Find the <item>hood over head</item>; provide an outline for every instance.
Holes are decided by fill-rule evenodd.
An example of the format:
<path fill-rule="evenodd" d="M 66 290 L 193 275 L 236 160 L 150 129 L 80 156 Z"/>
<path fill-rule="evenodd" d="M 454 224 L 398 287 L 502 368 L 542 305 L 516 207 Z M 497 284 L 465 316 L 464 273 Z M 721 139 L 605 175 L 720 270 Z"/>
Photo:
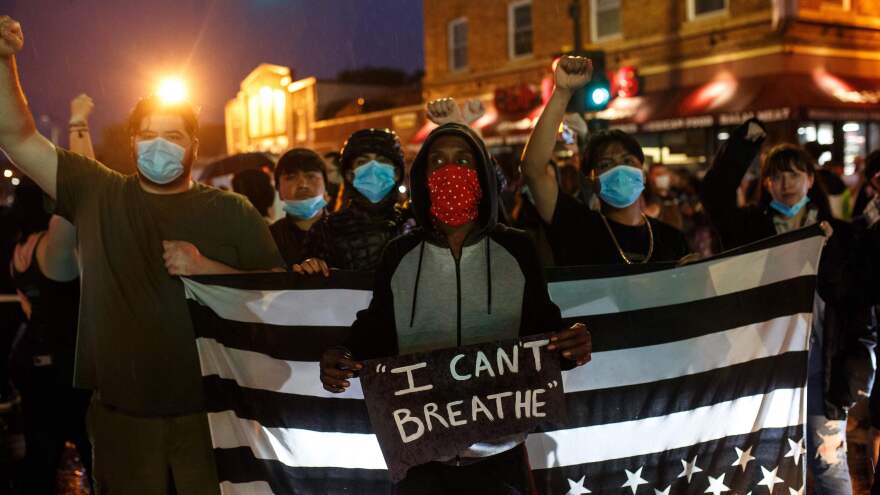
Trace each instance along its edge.
<path fill-rule="evenodd" d="M 435 230 L 430 210 L 431 206 L 430 195 L 427 183 L 428 157 L 432 144 L 439 138 L 445 136 L 456 136 L 461 138 L 472 148 L 476 161 L 475 165 L 483 195 L 478 210 L 477 228 L 468 235 L 470 240 L 478 239 L 495 226 L 498 220 L 498 194 L 497 179 L 494 162 L 489 154 L 484 142 L 472 129 L 464 125 L 450 123 L 438 127 L 429 134 L 413 162 L 410 173 L 411 204 L 416 221 L 420 227 L 430 232 Z"/>

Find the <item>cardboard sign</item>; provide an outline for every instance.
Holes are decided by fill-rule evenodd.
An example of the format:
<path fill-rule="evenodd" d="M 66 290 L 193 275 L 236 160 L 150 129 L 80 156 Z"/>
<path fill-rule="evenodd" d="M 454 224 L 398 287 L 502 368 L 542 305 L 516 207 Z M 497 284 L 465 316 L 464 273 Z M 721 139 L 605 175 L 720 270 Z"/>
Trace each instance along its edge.
<path fill-rule="evenodd" d="M 564 396 L 558 353 L 546 351 L 549 335 L 537 335 L 524 340 L 504 341 L 388 358 L 365 361 L 360 376 L 370 418 L 393 481 L 402 480 L 410 467 L 438 460 L 452 460 L 465 449 L 478 442 L 509 441 L 534 429 L 544 422 L 562 424 L 565 420 Z"/>

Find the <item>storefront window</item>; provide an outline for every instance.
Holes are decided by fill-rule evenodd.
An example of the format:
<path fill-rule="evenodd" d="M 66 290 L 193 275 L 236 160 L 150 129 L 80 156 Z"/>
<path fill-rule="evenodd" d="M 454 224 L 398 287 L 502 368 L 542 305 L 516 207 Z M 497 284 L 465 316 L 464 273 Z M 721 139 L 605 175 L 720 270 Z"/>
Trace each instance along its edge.
<path fill-rule="evenodd" d="M 648 135 L 639 135 L 638 137 L 646 157 L 646 166 L 656 162 L 674 166 L 689 166 L 702 168 L 707 165 L 707 155 L 709 151 L 709 138 L 713 131 L 709 129 L 689 129 L 687 130 Z"/>
<path fill-rule="evenodd" d="M 799 127 L 797 131 L 798 137 L 798 144 L 803 145 L 809 142 L 815 142 L 817 139 L 817 129 L 815 125 L 811 124 L 806 124 Z"/>
<path fill-rule="evenodd" d="M 845 175 L 850 175 L 854 173 L 856 169 L 855 161 L 857 157 L 866 155 L 866 127 L 863 123 L 855 122 L 847 122 L 842 125 L 844 144 L 843 150 L 844 154 L 844 171 Z"/>
<path fill-rule="evenodd" d="M 834 124 L 825 122 L 827 123 L 821 123 L 818 128 L 816 141 L 821 145 L 830 145 L 834 143 Z"/>
<path fill-rule="evenodd" d="M 869 151 L 880 149 L 880 123 L 876 122 L 871 122 L 868 124 L 867 141 L 867 145 Z"/>

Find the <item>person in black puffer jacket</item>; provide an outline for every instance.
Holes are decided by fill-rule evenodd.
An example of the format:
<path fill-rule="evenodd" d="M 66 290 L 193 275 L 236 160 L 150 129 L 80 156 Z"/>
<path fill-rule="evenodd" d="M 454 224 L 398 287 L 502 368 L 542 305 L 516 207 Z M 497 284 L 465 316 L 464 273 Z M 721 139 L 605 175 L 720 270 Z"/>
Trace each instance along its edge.
<path fill-rule="evenodd" d="M 759 205 L 740 208 L 736 202 L 736 190 L 750 165 L 757 155 L 766 136 L 763 124 L 753 118 L 736 129 L 720 150 L 704 179 L 700 197 L 725 249 L 730 249 L 811 224 L 826 222 L 834 229 L 822 253 L 818 274 L 809 357 L 807 392 L 807 462 L 814 476 L 816 494 L 852 494 L 846 454 L 846 414 L 859 398 L 867 397 L 871 390 L 875 367 L 873 353 L 877 338 L 868 307 L 862 299 L 857 275 L 856 238 L 850 225 L 832 218 L 828 200 L 815 178 L 816 167 L 811 157 L 801 148 L 790 144 L 777 145 L 765 155 L 761 169 L 761 184 L 765 189 Z"/>
<path fill-rule="evenodd" d="M 366 129 L 354 132 L 343 146 L 340 171 L 344 178 L 342 208 L 322 219 L 320 227 L 326 231 L 329 239 L 326 263 L 333 268 L 370 271 L 378 266 L 382 251 L 389 241 L 405 232 L 410 224 L 411 216 L 408 209 L 397 205 L 397 191 L 405 177 L 405 164 L 400 142 L 396 134 L 388 129 Z"/>

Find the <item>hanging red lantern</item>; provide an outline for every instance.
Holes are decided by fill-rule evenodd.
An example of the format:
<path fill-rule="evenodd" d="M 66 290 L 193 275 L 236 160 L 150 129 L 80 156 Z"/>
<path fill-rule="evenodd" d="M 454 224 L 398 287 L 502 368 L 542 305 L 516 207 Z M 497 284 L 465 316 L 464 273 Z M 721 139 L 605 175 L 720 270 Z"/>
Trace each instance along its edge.
<path fill-rule="evenodd" d="M 639 86 L 637 73 L 635 68 L 631 66 L 622 66 L 614 74 L 612 80 L 612 94 L 619 97 L 632 97 L 638 95 L 639 91 Z"/>

